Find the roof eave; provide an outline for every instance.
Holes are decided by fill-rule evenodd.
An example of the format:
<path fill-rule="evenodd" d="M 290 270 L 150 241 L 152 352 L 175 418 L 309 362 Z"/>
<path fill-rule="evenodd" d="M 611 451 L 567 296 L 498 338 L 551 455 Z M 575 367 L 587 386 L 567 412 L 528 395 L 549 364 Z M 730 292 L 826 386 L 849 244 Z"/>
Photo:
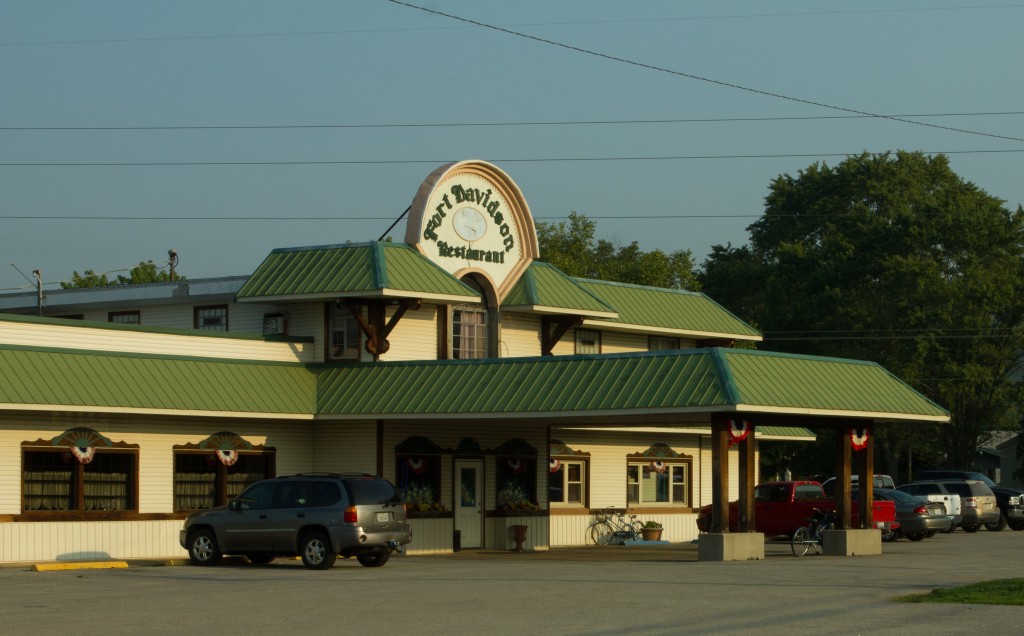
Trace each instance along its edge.
<path fill-rule="evenodd" d="M 712 332 L 706 331 L 681 329 L 605 321 L 593 319 L 585 319 L 584 326 L 600 327 L 617 330 L 660 335 L 674 335 L 683 337 L 739 340 L 757 342 L 763 341 L 763 336 L 759 335 Z"/>

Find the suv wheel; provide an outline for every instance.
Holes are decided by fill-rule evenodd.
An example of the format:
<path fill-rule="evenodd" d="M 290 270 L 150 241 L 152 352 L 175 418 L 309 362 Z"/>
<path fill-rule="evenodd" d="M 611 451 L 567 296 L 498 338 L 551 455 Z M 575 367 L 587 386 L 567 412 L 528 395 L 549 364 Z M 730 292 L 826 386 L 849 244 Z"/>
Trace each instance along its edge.
<path fill-rule="evenodd" d="M 189 558 L 192 563 L 196 565 L 205 566 L 214 565 L 221 560 L 221 556 L 215 535 L 211 529 L 201 529 L 191 533 L 189 541 Z"/>
<path fill-rule="evenodd" d="M 357 559 L 360 564 L 366 567 L 379 567 L 384 565 L 389 560 L 390 552 L 386 550 L 380 550 L 374 552 L 366 553 L 357 555 Z"/>
<path fill-rule="evenodd" d="M 315 531 L 306 535 L 302 541 L 300 552 L 303 563 L 305 567 L 318 570 L 327 569 L 333 566 L 337 558 L 337 554 L 332 549 L 329 538 L 323 532 Z"/>
<path fill-rule="evenodd" d="M 1012 530 L 1016 531 L 1020 531 L 1024 530 L 1024 521 L 1016 521 L 1012 522 L 1009 522 L 1009 526 Z"/>
<path fill-rule="evenodd" d="M 1005 514 L 1001 510 L 999 520 L 995 522 L 989 522 L 984 524 L 987 530 L 995 532 L 1001 531 L 1006 528 L 1008 524 L 1008 520 Z"/>
<path fill-rule="evenodd" d="M 973 533 L 978 531 L 980 527 L 980 524 L 976 524 L 974 525 L 963 525 L 962 528 L 965 532 L 969 533 Z"/>

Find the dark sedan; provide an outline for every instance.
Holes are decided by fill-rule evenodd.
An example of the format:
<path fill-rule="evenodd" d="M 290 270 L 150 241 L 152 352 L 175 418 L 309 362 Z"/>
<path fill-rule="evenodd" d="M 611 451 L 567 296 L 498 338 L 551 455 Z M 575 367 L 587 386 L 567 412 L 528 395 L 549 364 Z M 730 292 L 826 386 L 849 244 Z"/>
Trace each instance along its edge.
<path fill-rule="evenodd" d="M 946 531 L 950 529 L 951 520 L 947 515 L 943 504 L 939 502 L 930 502 L 898 490 L 882 488 L 875 488 L 874 493 L 874 499 L 893 501 L 896 509 L 896 517 L 900 524 L 900 528 L 887 535 L 883 534 L 883 539 L 887 541 L 895 541 L 902 535 L 912 541 L 919 541 L 938 532 Z"/>

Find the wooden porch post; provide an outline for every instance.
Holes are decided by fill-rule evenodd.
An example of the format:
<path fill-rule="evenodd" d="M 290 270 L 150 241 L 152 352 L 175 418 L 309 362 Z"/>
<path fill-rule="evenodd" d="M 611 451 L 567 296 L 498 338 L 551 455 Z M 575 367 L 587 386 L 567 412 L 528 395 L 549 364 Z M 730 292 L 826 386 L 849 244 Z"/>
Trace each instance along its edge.
<path fill-rule="evenodd" d="M 729 460 L 728 455 L 729 443 L 728 420 L 726 416 L 714 414 L 712 418 L 712 432 L 711 436 L 712 456 L 712 518 L 710 532 L 715 533 L 728 533 L 730 524 L 728 489 L 728 468 Z"/>
<path fill-rule="evenodd" d="M 755 461 L 754 432 L 754 425 L 750 421 L 747 437 L 739 443 L 739 478 L 738 531 L 743 532 L 756 532 L 755 516 L 754 491 L 757 479 Z"/>
<path fill-rule="evenodd" d="M 858 499 L 860 528 L 874 528 L 873 513 L 873 483 L 874 467 L 873 432 L 872 427 L 865 427 L 868 434 L 866 448 L 856 452 L 858 459 L 859 501 Z"/>
<path fill-rule="evenodd" d="M 851 440 L 846 426 L 836 426 L 834 430 L 835 436 L 835 459 L 836 491 L 835 498 L 837 518 L 837 529 L 850 529 L 851 499 Z"/>

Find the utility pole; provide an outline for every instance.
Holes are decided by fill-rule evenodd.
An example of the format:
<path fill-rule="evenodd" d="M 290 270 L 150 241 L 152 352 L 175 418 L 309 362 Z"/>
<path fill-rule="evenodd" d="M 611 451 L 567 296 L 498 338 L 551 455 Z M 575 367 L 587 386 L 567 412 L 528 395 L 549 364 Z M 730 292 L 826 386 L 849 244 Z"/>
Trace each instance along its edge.
<path fill-rule="evenodd" d="M 32 272 L 36 279 L 37 295 L 37 311 L 39 316 L 43 316 L 43 296 L 41 278 L 41 272 L 38 268 Z"/>
<path fill-rule="evenodd" d="M 169 274 L 171 283 L 175 281 L 175 268 L 178 262 L 178 256 L 175 250 L 173 248 L 168 251 L 170 270 Z"/>

